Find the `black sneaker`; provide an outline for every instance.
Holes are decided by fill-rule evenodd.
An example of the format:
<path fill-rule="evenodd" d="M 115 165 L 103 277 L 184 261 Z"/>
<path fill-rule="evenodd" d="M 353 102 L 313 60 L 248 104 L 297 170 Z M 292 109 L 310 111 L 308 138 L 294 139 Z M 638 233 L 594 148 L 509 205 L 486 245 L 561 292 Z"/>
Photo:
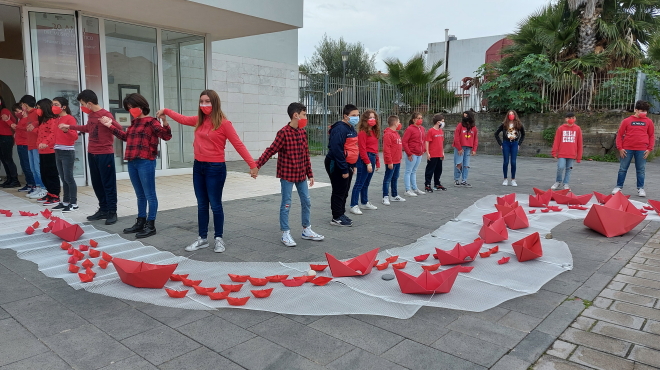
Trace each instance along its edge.
<path fill-rule="evenodd" d="M 465 181 L 464 180 L 461 184 L 461 186 L 471 188 L 472 186 L 472 185 L 468 183 Z"/>
<path fill-rule="evenodd" d="M 463 186 L 463 185 L 459 180 L 455 180 L 454 186 L 457 187 Z"/>
<path fill-rule="evenodd" d="M 347 227 L 353 226 L 352 225 L 352 221 L 350 221 L 344 214 L 337 219 L 333 219 L 330 224 L 334 226 Z"/>
<path fill-rule="evenodd" d="M 62 209 L 63 214 L 64 213 L 69 213 L 75 211 L 77 211 L 79 207 L 76 205 L 69 204 L 67 207 L 66 205 L 64 209 Z"/>
<path fill-rule="evenodd" d="M 49 200 L 50 196 L 48 195 L 45 196 L 41 198 L 37 199 L 37 202 L 42 203 L 44 203 Z"/>
<path fill-rule="evenodd" d="M 425 191 L 428 193 L 433 193 L 433 190 L 430 185 L 425 185 Z"/>
<path fill-rule="evenodd" d="M 45 206 L 51 206 L 55 205 L 60 204 L 60 198 L 57 196 L 55 196 L 49 195 L 47 200 L 42 204 Z"/>
<path fill-rule="evenodd" d="M 92 215 L 87 217 L 87 220 L 92 221 L 104 219 L 107 219 L 109 213 L 98 210 L 95 214 Z"/>
<path fill-rule="evenodd" d="M 52 208 L 52 210 L 62 210 L 66 208 L 68 206 L 63 205 L 63 203 L 59 203 L 58 205 Z"/>
<path fill-rule="evenodd" d="M 434 186 L 435 190 L 439 190 L 446 191 L 447 189 L 447 188 L 441 185 L 436 185 Z"/>
<path fill-rule="evenodd" d="M 25 186 L 17 190 L 19 192 L 29 192 L 33 187 L 26 184 Z"/>

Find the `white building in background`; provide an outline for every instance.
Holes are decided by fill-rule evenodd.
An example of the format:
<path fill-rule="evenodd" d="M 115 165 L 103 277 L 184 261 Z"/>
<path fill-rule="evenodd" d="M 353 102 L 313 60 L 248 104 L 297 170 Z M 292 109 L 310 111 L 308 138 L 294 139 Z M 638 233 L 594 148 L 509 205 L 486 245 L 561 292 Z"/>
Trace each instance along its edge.
<path fill-rule="evenodd" d="M 199 93 L 208 87 L 219 92 L 224 110 L 253 156 L 257 156 L 270 144 L 276 133 L 288 120 L 286 108 L 289 103 L 298 100 L 297 29 L 302 27 L 303 0 L 112 0 L 0 0 L 0 95 L 11 104 L 25 94 L 33 94 L 37 99 L 64 96 L 69 98 L 74 115 L 84 122 L 74 97 L 84 88 L 92 89 L 98 94 L 101 105 L 112 112 L 121 124 L 130 125 L 130 116 L 121 108 L 121 101 L 126 94 L 138 92 L 146 97 L 153 111 L 165 107 L 190 115 L 196 115 Z M 192 128 L 173 124 L 173 140 L 162 142 L 157 175 L 190 173 L 193 161 Z M 86 137 L 81 136 L 76 146 L 77 154 L 76 180 L 82 185 L 88 184 L 86 157 Z M 123 157 L 123 144 L 117 140 L 115 150 L 118 178 L 128 178 Z M 241 159 L 229 144 L 227 160 Z"/>

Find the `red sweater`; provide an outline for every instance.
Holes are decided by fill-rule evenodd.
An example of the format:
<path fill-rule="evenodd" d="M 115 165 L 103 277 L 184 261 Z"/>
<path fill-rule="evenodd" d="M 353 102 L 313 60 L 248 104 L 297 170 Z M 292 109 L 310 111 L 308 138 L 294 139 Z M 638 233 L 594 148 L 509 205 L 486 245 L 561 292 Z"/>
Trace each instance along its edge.
<path fill-rule="evenodd" d="M 26 129 L 30 124 L 34 127 L 32 131 L 27 131 L 27 142 L 28 150 L 33 150 L 37 149 L 37 141 L 39 125 L 38 116 L 35 109 L 34 109 L 28 113 L 27 118 L 27 124 Z"/>
<path fill-rule="evenodd" d="M 54 154 L 55 136 L 55 130 L 62 131 L 57 128 L 59 122 L 59 118 L 53 118 L 41 124 L 38 131 L 37 146 L 40 144 L 46 144 L 47 148 L 42 149 L 38 149 L 39 154 Z"/>
<path fill-rule="evenodd" d="M 100 123 L 99 119 L 104 116 L 112 119 L 112 125 L 121 130 L 122 126 L 114 120 L 114 118 L 111 113 L 104 109 L 100 109 L 99 111 L 90 113 L 88 116 L 88 120 L 86 125 L 71 125 L 69 129 L 87 133 L 89 133 L 88 144 L 88 153 L 96 155 L 103 154 L 114 154 L 114 149 L 113 145 L 114 141 L 114 136 L 111 130 Z"/>
<path fill-rule="evenodd" d="M 11 124 L 15 123 L 15 119 L 14 117 L 9 110 L 5 108 L 0 111 L 0 136 L 11 136 L 14 134 L 11 128 Z M 6 121 L 2 120 L 2 116 L 4 116 L 4 115 L 8 116 L 8 120 Z"/>
<path fill-rule="evenodd" d="M 409 125 L 404 134 L 402 143 L 403 149 L 407 155 L 413 155 L 420 156 L 425 153 L 425 130 L 423 126 L 418 126 L 414 124 L 413 125 Z"/>
<path fill-rule="evenodd" d="M 580 127 L 574 124 L 573 125 L 563 124 L 557 129 L 554 140 L 552 151 L 552 156 L 554 157 L 561 158 L 576 159 L 579 164 L 582 158 L 583 148 L 582 132 Z"/>
<path fill-rule="evenodd" d="M 461 151 L 463 147 L 468 147 L 472 148 L 472 151 L 476 152 L 478 145 L 478 131 L 476 126 L 469 130 L 460 123 L 459 123 L 455 129 L 454 136 L 453 147 Z"/>
<path fill-rule="evenodd" d="M 650 151 L 654 150 L 655 139 L 654 130 L 654 124 L 652 120 L 647 117 L 645 118 L 638 118 L 633 115 L 623 120 L 617 133 L 616 138 L 616 145 L 617 149 Z"/>
<path fill-rule="evenodd" d="M 375 166 L 380 169 L 380 165 L 378 153 L 379 145 L 378 138 L 373 135 L 369 135 L 363 131 L 358 132 L 358 139 L 359 153 L 360 157 L 365 164 L 369 164 L 371 163 L 367 154 L 367 153 L 371 153 L 376 154 L 376 162 Z"/>
<path fill-rule="evenodd" d="M 195 138 L 193 143 L 195 160 L 206 162 L 225 162 L 225 153 L 226 141 L 229 140 L 240 155 L 251 169 L 256 167 L 256 163 L 236 132 L 231 122 L 227 120 L 223 121 L 217 130 L 213 130 L 213 125 L 211 121 L 210 116 L 206 115 L 202 124 L 199 128 L 195 130 Z M 165 108 L 164 113 L 179 123 L 188 126 L 196 126 L 198 118 L 197 116 L 185 116 Z"/>
<path fill-rule="evenodd" d="M 70 146 L 74 146 L 74 145 L 78 138 L 78 134 L 77 131 L 69 129 L 66 133 L 59 129 L 55 129 L 55 145 Z M 77 123 L 76 119 L 72 115 L 67 115 L 59 118 L 59 124 L 76 125 Z"/>
<path fill-rule="evenodd" d="M 27 146 L 27 133 L 26 129 L 27 125 L 27 118 L 24 117 L 19 120 L 16 127 L 15 140 L 15 144 L 18 145 Z"/>
<path fill-rule="evenodd" d="M 393 164 L 400 164 L 402 157 L 402 141 L 398 131 L 388 128 L 384 130 L 383 141 L 383 155 L 384 161 L 386 165 Z"/>

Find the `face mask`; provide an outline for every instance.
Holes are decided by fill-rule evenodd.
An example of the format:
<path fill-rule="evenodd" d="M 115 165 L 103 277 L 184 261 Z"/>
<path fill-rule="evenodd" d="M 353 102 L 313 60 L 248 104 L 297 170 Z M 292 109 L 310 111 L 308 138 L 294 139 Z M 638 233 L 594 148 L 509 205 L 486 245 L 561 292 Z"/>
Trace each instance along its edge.
<path fill-rule="evenodd" d="M 441 120 L 439 128 L 441 129 L 445 127 L 445 123 L 446 122 L 442 121 Z"/>
<path fill-rule="evenodd" d="M 52 110 L 53 114 L 57 115 L 61 114 L 62 110 L 62 108 L 58 106 L 52 106 Z"/>
<path fill-rule="evenodd" d="M 210 115 L 211 114 L 213 109 L 212 105 L 204 105 L 200 104 L 200 108 L 202 112 L 206 115 Z"/>
<path fill-rule="evenodd" d="M 372 118 L 371 118 L 367 120 L 368 125 L 372 127 L 376 125 L 376 119 Z"/>
<path fill-rule="evenodd" d="M 43 113 L 42 109 L 38 108 L 35 111 L 38 117 L 40 117 L 44 114 Z"/>
<path fill-rule="evenodd" d="M 397 131 L 402 129 L 402 124 L 399 122 L 396 128 Z"/>
<path fill-rule="evenodd" d="M 359 123 L 359 119 L 361 119 L 357 116 L 350 116 L 349 119 L 349 123 L 354 126 L 355 126 Z"/>
<path fill-rule="evenodd" d="M 302 129 L 305 128 L 308 122 L 308 119 L 306 118 L 302 118 L 298 119 L 298 128 Z"/>
<path fill-rule="evenodd" d="M 415 123 L 417 126 L 421 126 L 423 122 L 423 120 L 422 119 L 419 119 L 415 120 Z"/>
<path fill-rule="evenodd" d="M 87 114 L 91 114 L 93 112 L 86 106 L 81 106 L 81 108 L 82 112 Z"/>
<path fill-rule="evenodd" d="M 645 118 L 647 117 L 647 113 L 645 112 L 638 112 L 638 117 L 641 118 Z"/>
<path fill-rule="evenodd" d="M 509 120 L 512 121 L 515 119 L 515 115 L 513 114 L 509 114 L 508 117 Z"/>
<path fill-rule="evenodd" d="M 570 124 L 574 124 L 576 120 L 575 118 L 570 118 L 566 121 Z"/>
<path fill-rule="evenodd" d="M 131 108 L 129 109 L 129 113 L 135 118 L 136 118 L 143 114 L 143 112 L 141 108 L 137 107 L 135 108 Z"/>

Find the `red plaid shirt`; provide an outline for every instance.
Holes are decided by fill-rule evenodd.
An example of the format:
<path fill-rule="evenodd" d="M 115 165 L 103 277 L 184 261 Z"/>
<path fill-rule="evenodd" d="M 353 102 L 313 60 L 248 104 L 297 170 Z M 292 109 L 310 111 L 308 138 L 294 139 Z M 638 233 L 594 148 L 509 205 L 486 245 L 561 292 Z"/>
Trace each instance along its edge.
<path fill-rule="evenodd" d="M 284 180 L 295 183 L 304 181 L 308 178 L 313 178 L 311 163 L 309 153 L 306 131 L 300 128 L 296 129 L 287 124 L 287 125 L 278 131 L 275 139 L 272 144 L 268 147 L 257 161 L 257 167 L 261 168 L 273 155 L 278 154 L 277 167 L 277 177 Z"/>
<path fill-rule="evenodd" d="M 163 127 L 158 120 L 152 117 L 141 118 L 133 119 L 131 124 L 125 132 L 112 125 L 110 129 L 115 136 L 121 140 L 126 142 L 126 150 L 124 160 L 143 159 L 154 160 L 158 153 L 159 138 L 167 141 L 171 139 L 172 135 L 170 126 Z"/>

